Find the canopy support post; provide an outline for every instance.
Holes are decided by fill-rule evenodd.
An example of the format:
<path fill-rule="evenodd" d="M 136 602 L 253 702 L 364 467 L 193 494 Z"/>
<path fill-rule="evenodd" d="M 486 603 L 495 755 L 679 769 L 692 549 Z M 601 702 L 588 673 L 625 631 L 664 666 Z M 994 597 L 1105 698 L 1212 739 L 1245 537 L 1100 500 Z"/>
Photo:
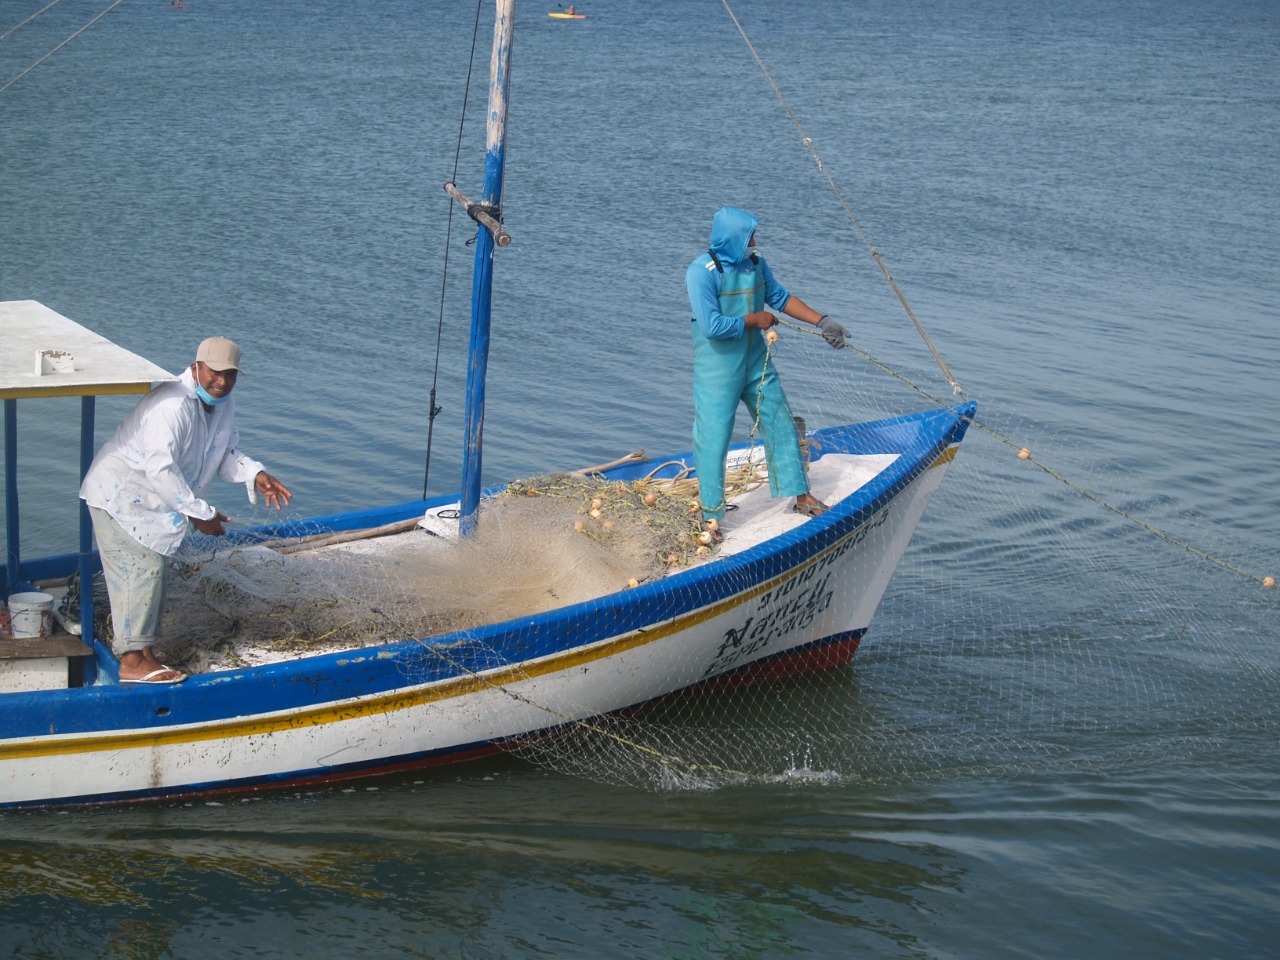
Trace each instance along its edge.
<path fill-rule="evenodd" d="M 4 586 L 6 599 L 21 582 L 19 526 L 19 508 L 17 478 L 17 401 L 11 398 L 4 401 L 4 454 L 6 521 L 6 582 Z"/>
<path fill-rule="evenodd" d="M 97 672 L 115 678 L 118 669 L 112 652 L 94 638 L 94 598 L 93 527 L 86 501 L 79 500 L 79 559 L 78 563 L 80 636 L 82 642 L 93 650 L 95 675 L 88 675 L 83 679 L 86 685 L 95 684 Z M 80 476 L 82 481 L 87 474 L 95 454 L 95 425 L 96 399 L 92 394 L 81 397 L 81 423 Z"/>

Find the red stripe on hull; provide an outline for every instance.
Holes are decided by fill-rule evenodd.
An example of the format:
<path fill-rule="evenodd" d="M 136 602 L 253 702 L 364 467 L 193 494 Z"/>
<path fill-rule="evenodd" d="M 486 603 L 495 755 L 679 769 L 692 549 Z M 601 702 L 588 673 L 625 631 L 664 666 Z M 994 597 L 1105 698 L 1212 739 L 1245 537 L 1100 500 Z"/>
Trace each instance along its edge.
<path fill-rule="evenodd" d="M 839 634 L 825 640 L 751 664 L 731 673 L 708 680 L 692 688 L 690 692 L 698 692 L 733 689 L 757 683 L 777 681 L 846 666 L 851 662 L 860 644 L 864 632 L 857 631 L 846 634 Z"/>

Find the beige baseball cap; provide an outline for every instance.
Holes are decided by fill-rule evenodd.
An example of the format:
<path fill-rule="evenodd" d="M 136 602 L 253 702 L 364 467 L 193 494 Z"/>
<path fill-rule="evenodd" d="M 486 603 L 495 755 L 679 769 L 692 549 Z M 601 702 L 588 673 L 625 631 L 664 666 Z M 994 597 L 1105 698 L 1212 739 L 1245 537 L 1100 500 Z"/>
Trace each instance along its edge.
<path fill-rule="evenodd" d="M 240 369 L 241 350 L 236 343 L 224 337 L 216 336 L 205 339 L 201 342 L 196 355 L 196 361 L 204 363 L 213 370 L 220 372 Z"/>

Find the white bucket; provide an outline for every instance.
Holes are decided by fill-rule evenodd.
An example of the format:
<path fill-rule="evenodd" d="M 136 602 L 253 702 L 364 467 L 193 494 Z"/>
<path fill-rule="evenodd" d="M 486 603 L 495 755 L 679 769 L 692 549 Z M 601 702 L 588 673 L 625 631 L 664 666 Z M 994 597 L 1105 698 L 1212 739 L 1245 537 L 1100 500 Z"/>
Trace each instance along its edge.
<path fill-rule="evenodd" d="M 51 595 L 37 592 L 12 594 L 8 600 L 12 636 L 16 639 L 31 639 L 45 637 L 51 632 L 53 599 Z"/>

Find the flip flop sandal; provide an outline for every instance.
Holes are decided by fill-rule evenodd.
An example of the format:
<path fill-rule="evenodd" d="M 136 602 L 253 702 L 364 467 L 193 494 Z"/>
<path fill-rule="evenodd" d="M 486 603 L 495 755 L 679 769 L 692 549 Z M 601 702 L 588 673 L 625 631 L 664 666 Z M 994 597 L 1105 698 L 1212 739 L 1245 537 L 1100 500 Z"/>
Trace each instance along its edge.
<path fill-rule="evenodd" d="M 826 512 L 830 508 L 825 504 L 816 500 L 811 503 L 803 504 L 797 501 L 794 506 L 794 511 L 804 516 L 811 517 L 816 517 Z"/>
<path fill-rule="evenodd" d="M 154 670 L 141 677 L 135 678 L 120 678 L 120 683 L 170 684 L 181 683 L 187 679 L 188 675 L 179 670 L 162 665 L 159 669 Z M 175 679 L 158 679 L 165 674 L 178 674 Z"/>

